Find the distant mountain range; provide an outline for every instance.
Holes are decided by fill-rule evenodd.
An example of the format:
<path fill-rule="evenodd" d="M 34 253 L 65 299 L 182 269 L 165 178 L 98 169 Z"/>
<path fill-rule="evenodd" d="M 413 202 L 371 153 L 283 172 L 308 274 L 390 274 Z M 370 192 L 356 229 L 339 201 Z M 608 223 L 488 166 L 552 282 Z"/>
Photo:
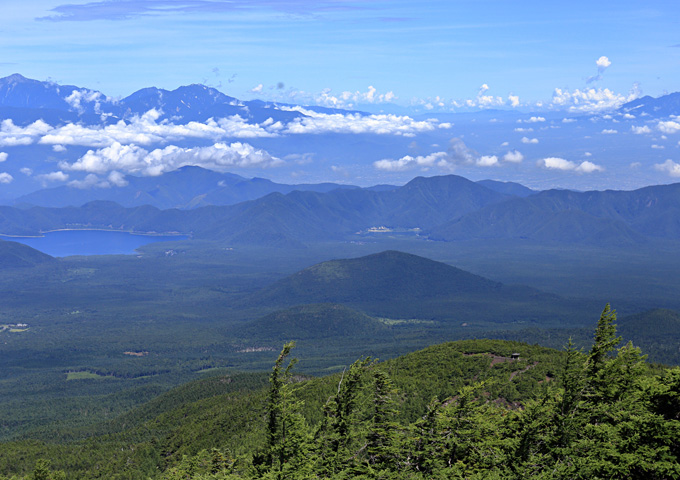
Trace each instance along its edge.
<path fill-rule="evenodd" d="M 656 117 L 668 117 L 674 115 L 680 115 L 680 92 L 675 92 L 657 98 L 646 96 L 633 100 L 625 104 L 619 108 L 619 112 L 628 113 L 636 116 L 645 115 Z"/>
<path fill-rule="evenodd" d="M 528 238 L 542 242 L 579 243 L 596 244 L 602 246 L 644 243 L 647 236 L 672 239 L 680 239 L 680 184 L 647 187 L 632 191 L 606 191 L 576 192 L 565 190 L 551 190 L 489 206 L 434 228 L 430 232 L 431 238 L 449 241 L 474 238 L 481 239 Z"/>
<path fill-rule="evenodd" d="M 30 122 L 40 119 L 53 122 L 80 121 L 87 123 L 113 123 L 118 120 L 141 115 L 152 109 L 161 113 L 160 119 L 183 123 L 194 121 L 204 122 L 210 118 L 219 118 L 237 115 L 253 123 L 263 122 L 271 117 L 275 121 L 286 121 L 305 116 L 297 111 L 286 111 L 280 108 L 295 106 L 257 100 L 242 101 L 224 94 L 213 88 L 196 84 L 180 87 L 171 91 L 152 87 L 144 88 L 122 99 L 113 99 L 98 91 L 71 85 L 60 85 L 26 78 L 17 73 L 0 79 L 0 116 L 12 118 L 18 124 Z M 310 110 L 325 113 L 348 112 L 344 110 L 321 107 L 304 107 Z"/>
<path fill-rule="evenodd" d="M 79 206 L 97 200 L 112 201 L 126 207 L 150 205 L 160 209 L 180 208 L 187 209 L 210 205 L 230 205 L 259 198 L 274 192 L 286 194 L 296 190 L 303 191 L 326 192 L 339 188 L 359 188 L 333 183 L 287 185 L 273 182 L 263 178 L 247 178 L 231 173 L 221 173 L 193 166 L 186 166 L 158 177 L 140 177 L 129 175 L 124 177 L 125 186 L 114 188 L 82 189 L 66 185 L 39 190 L 20 197 L 14 201 L 14 205 L 56 207 Z"/>
<path fill-rule="evenodd" d="M 226 204 L 229 198 L 273 192 L 259 198 L 226 206 L 206 206 L 189 210 L 161 209 L 147 205 L 126 208 L 114 202 L 94 201 L 78 207 L 51 208 L 43 207 L 0 207 L 0 233 L 11 235 L 35 235 L 45 231 L 67 228 L 101 228 L 140 232 L 178 232 L 199 238 L 237 245 L 301 246 L 315 242 L 354 239 L 397 231 L 404 231 L 434 240 L 449 241 L 496 239 L 525 239 L 540 243 L 633 246 L 649 242 L 651 238 L 679 240 L 680 234 L 680 184 L 654 186 L 631 191 L 609 191 L 577 192 L 565 190 L 553 190 L 529 194 L 517 186 L 523 196 L 514 196 L 497 191 L 508 191 L 508 185 L 498 182 L 475 183 L 459 176 L 418 177 L 401 187 L 372 189 L 326 184 L 299 186 L 286 186 L 258 179 L 246 180 L 235 175 L 214 173 L 195 168 L 186 168 L 168 177 L 162 185 L 146 184 L 146 190 L 127 189 L 127 198 L 153 198 L 160 204 L 176 201 L 199 203 L 208 196 L 221 197 Z M 206 185 L 219 186 L 203 195 L 191 196 L 206 189 Z M 177 189 L 187 193 L 183 196 L 177 193 Z M 285 195 L 275 189 L 291 192 Z M 140 179 L 140 185 L 150 179 Z"/>
<path fill-rule="evenodd" d="M 517 171 L 528 169 L 529 161 L 513 166 L 504 159 L 509 152 L 536 159 L 558 156 L 572 163 L 585 154 L 585 145 L 596 154 L 594 171 L 581 175 L 561 175 L 561 185 L 580 189 L 581 179 L 600 175 L 605 165 L 621 163 L 628 157 L 643 164 L 645 173 L 638 183 L 630 182 L 619 167 L 606 170 L 614 185 L 659 183 L 668 179 L 661 154 L 677 144 L 669 138 L 650 139 L 659 128 L 658 120 L 680 114 L 680 92 L 657 98 L 643 97 L 627 103 L 609 115 L 555 111 L 534 113 L 517 110 L 487 110 L 463 113 L 441 112 L 427 116 L 366 118 L 367 112 L 239 99 L 203 85 L 187 85 L 170 91 L 150 86 L 123 98 L 112 98 L 96 90 L 35 80 L 15 74 L 0 79 L 0 120 L 5 121 L 0 137 L 0 200 L 5 203 L 55 207 L 80 206 L 92 200 L 113 201 L 127 207 L 150 205 L 163 209 L 235 204 L 276 192 L 287 194 L 295 190 L 329 192 L 336 184 L 291 185 L 271 184 L 265 179 L 212 175 L 179 189 L 182 173 L 171 172 L 157 177 L 140 178 L 134 175 L 168 172 L 180 165 L 197 165 L 224 170 L 230 167 L 248 176 L 259 176 L 263 164 L 256 161 L 259 156 L 228 149 L 204 149 L 231 142 L 245 144 L 276 162 L 278 178 L 342 178 L 343 173 L 359 178 L 356 168 L 370 168 L 360 176 L 380 181 L 387 174 L 403 183 L 407 179 L 398 172 L 385 172 L 375 165 L 380 159 L 393 160 L 437 154 L 448 158 L 430 170 L 434 174 L 461 162 L 461 172 L 478 168 L 470 159 L 456 159 L 446 146 L 454 138 L 464 138 L 470 155 L 497 157 L 494 168 L 480 167 L 502 178 L 517 178 Z M 492 188 L 486 181 L 479 184 L 506 195 L 524 197 L 535 193 L 521 185 L 496 183 Z M 531 172 L 547 186 L 556 181 L 545 178 L 554 169 L 533 167 Z M 588 139 L 585 143 L 566 142 L 565 138 Z M 159 162 L 153 171 L 143 168 L 149 162 Z M 91 149 L 90 164 L 79 164 Z M 118 144 L 128 148 L 107 150 Z M 158 114 L 142 117 L 152 109 Z M 518 126 L 516 122 L 528 122 L 532 125 Z M 333 119 L 319 114 L 337 114 Z M 106 178 L 115 171 L 115 181 Z"/>
<path fill-rule="evenodd" d="M 104 188 L 84 189 L 66 185 L 39 190 L 18 198 L 12 203 L 23 208 L 31 206 L 56 207 L 80 206 L 93 201 L 101 200 L 114 202 L 126 207 L 134 207 L 148 205 L 161 209 L 177 208 L 182 209 L 189 209 L 211 205 L 231 205 L 260 198 L 272 193 L 288 194 L 294 191 L 307 191 L 321 193 L 326 193 L 336 189 L 361 189 L 357 186 L 333 183 L 305 184 L 281 184 L 262 178 L 247 178 L 231 173 L 221 173 L 194 166 L 186 166 L 165 174 L 154 177 L 141 177 L 130 175 L 124 177 L 125 186 L 114 188 Z M 483 180 L 475 183 L 502 195 L 524 197 L 537 192 L 517 183 Z M 366 191 L 382 193 L 400 188 L 393 185 L 378 185 L 362 189 Z M 441 201 L 446 202 L 457 200 L 450 197 L 454 192 L 449 192 L 449 196 Z M 456 195 L 465 195 L 463 190 Z M 419 188 L 413 185 L 408 188 Z"/>
<path fill-rule="evenodd" d="M 38 119 L 72 121 L 76 119 L 87 122 L 98 123 L 109 116 L 108 122 L 143 114 L 153 108 L 162 113 L 161 119 L 171 119 L 176 122 L 204 121 L 210 118 L 218 118 L 238 115 L 254 123 L 260 123 L 271 117 L 275 120 L 287 121 L 305 116 L 298 111 L 291 110 L 298 105 L 257 100 L 243 101 L 207 86 L 198 84 L 183 86 L 171 91 L 154 87 L 143 88 L 122 99 L 114 99 L 98 91 L 71 85 L 60 85 L 53 82 L 30 79 L 17 73 L 0 79 L 0 114 L 13 113 L 12 118 L 19 121 L 34 121 Z M 680 114 L 680 91 L 655 98 L 647 96 L 636 99 L 621 106 L 618 112 L 651 115 L 657 117 L 666 117 Z M 367 113 L 356 111 L 314 106 L 304 106 L 309 110 L 322 113 Z M 505 111 L 496 110 L 479 112 L 485 115 L 502 115 Z M 473 115 L 473 113 L 462 113 L 459 115 Z"/>

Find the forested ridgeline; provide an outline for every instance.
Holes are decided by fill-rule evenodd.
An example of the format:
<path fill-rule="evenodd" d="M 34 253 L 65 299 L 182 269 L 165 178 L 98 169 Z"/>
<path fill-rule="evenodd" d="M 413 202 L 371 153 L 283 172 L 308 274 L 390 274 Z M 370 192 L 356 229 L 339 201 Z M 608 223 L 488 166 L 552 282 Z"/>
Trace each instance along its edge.
<path fill-rule="evenodd" d="M 383 363 L 361 358 L 338 375 L 309 380 L 294 373 L 295 360 L 289 360 L 294 343 L 286 344 L 275 363 L 267 389 L 236 391 L 179 405 L 171 399 L 166 410 L 156 401 L 152 415 L 129 415 L 141 422 L 129 429 L 70 444 L 49 444 L 27 441 L 0 445 L 0 467 L 8 479 L 100 478 L 177 480 L 182 479 L 431 479 L 457 478 L 664 479 L 680 478 L 680 368 L 667 369 L 648 364 L 642 352 L 630 343 L 622 346 L 616 334 L 615 315 L 607 305 L 598 323 L 592 348 L 587 352 L 577 351 L 570 343 L 564 353 L 519 343 L 486 340 L 455 342 L 439 345 Z"/>

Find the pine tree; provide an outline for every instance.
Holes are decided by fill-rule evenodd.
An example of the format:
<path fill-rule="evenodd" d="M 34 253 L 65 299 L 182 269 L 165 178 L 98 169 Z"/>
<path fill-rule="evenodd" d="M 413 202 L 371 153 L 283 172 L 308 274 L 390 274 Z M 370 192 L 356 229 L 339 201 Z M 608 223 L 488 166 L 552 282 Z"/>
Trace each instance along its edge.
<path fill-rule="evenodd" d="M 605 364 L 607 357 L 621 341 L 621 337 L 616 337 L 616 315 L 615 311 L 611 310 L 609 303 L 607 303 L 599 319 L 595 333 L 594 342 L 587 360 L 587 366 L 586 371 L 589 381 L 597 386 L 601 381 L 599 376 Z"/>
<path fill-rule="evenodd" d="M 396 389 L 386 372 L 375 368 L 374 375 L 374 389 L 373 396 L 374 410 L 366 447 L 369 464 L 382 468 L 396 468 L 396 453 L 395 448 L 397 444 L 398 425 L 394 420 L 396 413 L 393 397 L 396 393 Z"/>
<path fill-rule="evenodd" d="M 295 399 L 291 376 L 291 371 L 297 360 L 292 358 L 284 369 L 283 364 L 295 345 L 294 341 L 285 344 L 273 368 L 270 378 L 270 387 L 267 405 L 267 442 L 264 450 L 254 455 L 253 464 L 258 474 L 268 478 L 275 478 L 279 480 L 289 477 L 288 473 L 302 471 L 305 465 L 309 466 L 307 455 L 309 448 L 307 437 L 308 431 L 304 417 L 300 413 L 302 402 Z"/>
<path fill-rule="evenodd" d="M 333 474 L 346 467 L 354 455 L 350 450 L 351 444 L 356 441 L 357 433 L 353 427 L 357 400 L 363 386 L 366 369 L 370 361 L 370 357 L 362 360 L 355 361 L 350 367 L 348 371 L 344 371 L 338 384 L 337 393 L 329 398 L 323 408 L 323 420 L 315 435 L 318 447 L 317 451 L 323 471 L 328 474 Z"/>

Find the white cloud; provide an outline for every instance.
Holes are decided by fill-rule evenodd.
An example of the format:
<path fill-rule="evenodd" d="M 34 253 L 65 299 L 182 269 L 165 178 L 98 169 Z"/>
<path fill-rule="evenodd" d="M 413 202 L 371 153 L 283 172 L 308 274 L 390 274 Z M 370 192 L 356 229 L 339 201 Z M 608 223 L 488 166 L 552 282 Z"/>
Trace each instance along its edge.
<path fill-rule="evenodd" d="M 156 176 L 186 165 L 194 165 L 217 171 L 225 171 L 232 168 L 266 168 L 282 165 L 284 162 L 265 151 L 241 142 L 236 142 L 229 145 L 220 142 L 208 147 L 182 148 L 172 145 L 150 151 L 135 145 L 123 145 L 119 143 L 94 151 L 90 150 L 74 163 L 60 162 L 59 167 L 65 170 L 80 171 L 98 174 L 112 172 L 108 181 L 118 185 L 124 180 L 119 172 L 136 173 L 148 176 Z"/>
<path fill-rule="evenodd" d="M 529 120 L 524 120 L 528 123 L 533 123 L 544 122 L 547 120 L 543 117 L 538 116 L 533 116 L 528 119 Z"/>
<path fill-rule="evenodd" d="M 125 176 L 121 173 L 117 171 L 113 170 L 115 171 L 111 171 L 108 177 L 108 181 L 112 184 L 116 186 L 121 187 L 128 185 L 129 181 L 125 180 Z"/>
<path fill-rule="evenodd" d="M 312 134 L 335 133 L 372 134 L 410 135 L 434 130 L 436 126 L 436 120 L 432 119 L 423 121 L 417 121 L 408 116 L 401 116 L 389 114 L 373 115 L 349 114 L 328 114 L 315 112 L 299 107 L 287 107 L 281 109 L 289 111 L 296 111 L 303 113 L 306 117 L 298 118 L 288 123 L 284 132 L 290 134 Z"/>
<path fill-rule="evenodd" d="M 476 100 L 476 105 L 470 105 L 472 106 L 487 107 L 496 106 L 500 106 L 505 103 L 502 97 L 495 97 L 491 95 L 484 95 L 490 88 L 485 82 L 480 88 L 477 95 Z"/>
<path fill-rule="evenodd" d="M 68 181 L 69 175 L 61 171 L 55 171 L 45 174 L 41 174 L 36 177 L 45 185 L 49 182 L 63 182 Z"/>
<path fill-rule="evenodd" d="M 649 126 L 645 125 L 646 126 L 631 126 L 631 129 L 632 133 L 637 134 L 647 134 L 651 133 L 651 128 L 650 130 Z"/>
<path fill-rule="evenodd" d="M 367 91 L 363 92 L 359 91 L 352 92 L 348 91 L 344 91 L 338 94 L 333 94 L 330 88 L 322 90 L 319 94 L 311 95 L 302 91 L 289 92 L 289 97 L 293 100 L 297 100 L 303 103 L 312 103 L 317 105 L 335 108 L 353 108 L 359 104 L 375 104 L 388 103 L 393 101 L 398 97 L 391 91 L 384 93 L 379 93 L 376 88 L 369 85 Z"/>
<path fill-rule="evenodd" d="M 446 151 L 435 152 L 425 156 L 415 156 L 407 155 L 396 160 L 390 159 L 384 159 L 374 162 L 374 167 L 380 170 L 389 171 L 403 171 L 419 167 L 425 169 L 434 168 L 438 168 L 451 171 L 455 169 L 457 165 L 468 165 L 482 167 L 488 167 L 500 165 L 498 156 L 481 156 L 474 150 L 466 146 L 464 142 L 458 138 L 453 138 L 450 142 L 450 148 Z"/>
<path fill-rule="evenodd" d="M 553 93 L 551 105 L 554 108 L 566 108 L 572 112 L 582 112 L 591 113 L 614 109 L 622 105 L 639 97 L 641 91 L 635 86 L 628 95 L 618 94 L 608 89 L 592 88 L 582 90 L 578 89 L 572 91 L 556 88 Z"/>
<path fill-rule="evenodd" d="M 538 166 L 548 169 L 564 171 L 573 171 L 581 173 L 589 173 L 603 171 L 604 168 L 589 161 L 585 161 L 580 164 L 558 157 L 547 157 L 537 162 Z"/>
<path fill-rule="evenodd" d="M 428 168 L 436 166 L 448 166 L 448 152 L 436 152 L 425 156 L 413 156 L 407 155 L 397 160 L 385 159 L 374 162 L 374 167 L 380 170 L 396 172 L 394 171 L 403 171 L 418 167 L 423 167 Z"/>
<path fill-rule="evenodd" d="M 618 132 L 617 130 L 613 129 L 603 129 L 601 133 L 604 134 L 617 134 Z"/>
<path fill-rule="evenodd" d="M 507 100 L 500 96 L 487 95 L 486 92 L 491 89 L 485 82 L 479 89 L 475 98 L 458 101 L 453 101 L 448 104 L 451 106 L 457 108 L 485 108 L 505 106 L 516 107 L 520 105 L 519 96 L 511 94 L 508 95 Z M 411 103 L 421 104 L 425 102 L 422 100 L 413 102 Z M 442 102 L 442 106 L 446 105 Z"/>
<path fill-rule="evenodd" d="M 576 171 L 586 173 L 599 172 L 604 170 L 604 168 L 589 161 L 583 161 L 576 169 Z"/>
<path fill-rule="evenodd" d="M 56 144 L 52 146 L 53 151 L 58 153 L 65 152 L 67 148 L 62 145 Z"/>
<path fill-rule="evenodd" d="M 538 165 L 548 169 L 565 170 L 572 170 L 576 168 L 576 164 L 568 160 L 562 158 L 556 157 L 549 157 L 538 161 Z"/>
<path fill-rule="evenodd" d="M 535 144 L 539 143 L 539 140 L 536 138 L 530 139 L 527 137 L 523 137 L 521 140 L 522 143 L 527 144 Z"/>
<path fill-rule="evenodd" d="M 8 158 L 8 153 L 4 152 L 0 152 L 0 163 L 3 162 L 5 162 Z"/>
<path fill-rule="evenodd" d="M 596 65 L 597 65 L 599 70 L 602 72 L 611 65 L 611 61 L 606 56 L 602 56 L 596 61 Z"/>
<path fill-rule="evenodd" d="M 111 100 L 100 92 L 88 90 L 89 89 L 82 89 L 80 90 L 75 90 L 68 96 L 64 100 L 68 103 L 71 108 L 79 113 L 83 113 L 85 109 L 82 103 L 87 103 L 94 104 L 93 107 L 94 112 L 98 114 L 102 113 L 101 110 L 101 101 L 109 101 Z"/>
<path fill-rule="evenodd" d="M 283 157 L 283 160 L 287 162 L 292 162 L 298 165 L 306 165 L 312 163 L 314 159 L 315 154 L 311 152 L 305 153 L 299 153 L 289 154 Z"/>
<path fill-rule="evenodd" d="M 74 163 L 70 164 L 64 161 L 59 164 L 60 168 L 67 170 L 83 171 L 88 172 L 102 174 L 112 170 L 122 170 L 132 172 L 140 172 L 145 165 L 144 158 L 150 153 L 143 148 L 136 145 L 124 145 L 116 142 L 112 145 L 95 151 L 90 150 Z"/>
<path fill-rule="evenodd" d="M 572 118 L 563 118 L 562 121 L 562 123 L 572 123 L 576 122 L 576 119 Z"/>
<path fill-rule="evenodd" d="M 590 152 L 585 152 L 584 155 L 586 157 L 591 157 L 592 155 L 592 153 Z"/>
<path fill-rule="evenodd" d="M 623 116 L 623 118 L 628 119 L 634 119 L 637 118 L 633 115 L 629 113 L 625 113 Z"/>
<path fill-rule="evenodd" d="M 605 56 L 601 56 L 597 61 L 596 59 L 596 64 L 598 68 L 598 74 L 594 76 L 587 78 L 586 83 L 590 83 L 601 80 L 604 73 L 607 68 L 611 65 L 611 61 Z"/>
<path fill-rule="evenodd" d="M 498 157 L 494 155 L 495 156 L 483 156 L 479 158 L 476 162 L 476 165 L 479 166 L 484 167 L 495 166 L 499 164 L 498 159 Z"/>
<path fill-rule="evenodd" d="M 1 174 L 0 172 L 0 184 L 8 184 L 12 182 L 14 178 L 10 174 L 6 172 L 2 172 Z"/>
<path fill-rule="evenodd" d="M 535 130 L 532 128 L 526 128 L 518 127 L 513 130 L 516 132 L 521 132 L 519 133 L 526 132 L 532 132 Z"/>
<path fill-rule="evenodd" d="M 514 163 L 520 163 L 523 161 L 524 157 L 522 153 L 516 150 L 512 151 L 509 151 L 503 156 L 503 160 L 507 162 Z"/>
<path fill-rule="evenodd" d="M 208 139 L 218 141 L 227 138 L 250 138 L 275 137 L 282 125 L 277 122 L 264 125 L 247 123 L 247 120 L 237 115 L 216 120 L 210 119 L 204 123 L 192 122 L 180 125 L 165 121 L 158 124 L 160 113 L 153 109 L 140 116 L 134 117 L 128 122 L 122 120 L 113 125 L 99 126 L 89 126 L 78 124 L 69 124 L 53 127 L 40 120 L 26 127 L 15 126 L 11 120 L 4 120 L 0 126 L 0 146 L 29 145 L 33 143 L 52 145 L 55 152 L 63 151 L 65 145 L 75 145 L 99 148 L 110 146 L 115 143 L 143 145 L 162 144 L 188 138 Z"/>
<path fill-rule="evenodd" d="M 668 158 L 663 164 L 655 164 L 654 167 L 656 170 L 664 172 L 673 177 L 680 177 L 680 164 L 675 162 Z"/>
<path fill-rule="evenodd" d="M 672 134 L 680 132 L 680 123 L 673 121 L 660 121 L 656 127 L 663 133 L 668 134 Z"/>
<path fill-rule="evenodd" d="M 0 147 L 7 146 L 14 146 L 29 145 L 34 143 L 35 138 L 48 132 L 52 128 L 48 124 L 41 120 L 39 120 L 25 127 L 16 126 L 11 119 L 5 119 L 0 124 Z"/>
<path fill-rule="evenodd" d="M 262 92 L 264 87 L 263 84 L 260 84 L 255 87 L 251 89 L 252 94 L 253 93 L 257 93 L 258 94 Z"/>
<path fill-rule="evenodd" d="M 665 147 L 661 145 L 653 144 L 651 146 L 652 149 L 664 149 Z"/>
<path fill-rule="evenodd" d="M 31 169 L 27 167 L 24 167 L 20 169 L 20 173 L 21 173 L 27 176 L 31 176 L 33 172 L 32 169 Z"/>
<path fill-rule="evenodd" d="M 93 174 L 89 174 L 82 180 L 73 180 L 67 184 L 72 187 L 81 189 L 100 188 L 110 188 L 110 184 L 106 181 L 102 181 L 97 175 Z"/>

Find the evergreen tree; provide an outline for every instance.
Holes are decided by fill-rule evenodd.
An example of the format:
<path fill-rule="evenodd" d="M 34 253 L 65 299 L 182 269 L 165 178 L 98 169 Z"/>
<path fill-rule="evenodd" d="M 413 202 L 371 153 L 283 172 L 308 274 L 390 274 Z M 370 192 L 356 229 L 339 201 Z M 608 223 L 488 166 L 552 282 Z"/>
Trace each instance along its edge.
<path fill-rule="evenodd" d="M 607 357 L 621 341 L 621 337 L 616 337 L 616 315 L 615 311 L 611 310 L 610 305 L 606 304 L 597 325 L 594 337 L 594 342 L 588 357 L 586 370 L 588 378 L 592 385 L 597 387 L 601 386 L 602 380 L 600 374 L 606 362 Z"/>
<path fill-rule="evenodd" d="M 323 408 L 323 419 L 315 435 L 317 446 L 317 452 L 320 458 L 320 469 L 327 474 L 333 474 L 344 468 L 348 467 L 355 455 L 350 446 L 357 441 L 358 434 L 353 427 L 356 414 L 357 400 L 364 382 L 365 372 L 371 359 L 367 358 L 362 360 L 357 360 L 341 375 L 336 394 L 329 398 Z"/>
<path fill-rule="evenodd" d="M 410 468 L 428 475 L 432 474 L 437 466 L 437 458 L 441 457 L 443 446 L 442 438 L 438 426 L 438 419 L 440 415 L 441 404 L 438 398 L 434 397 L 427 406 L 427 411 L 425 415 L 413 425 L 410 431 L 412 443 L 413 453 L 410 457 Z"/>
<path fill-rule="evenodd" d="M 272 370 L 270 377 L 270 386 L 267 404 L 267 443 L 264 450 L 254 456 L 253 465 L 258 473 L 279 480 L 286 478 L 287 473 L 305 471 L 305 466 L 310 467 L 307 455 L 309 450 L 308 431 L 304 417 L 300 413 L 302 402 L 295 398 L 291 376 L 291 371 L 297 360 L 292 358 L 284 369 L 283 364 L 295 345 L 294 341 L 285 344 Z"/>
<path fill-rule="evenodd" d="M 396 467 L 396 453 L 398 426 L 394 419 L 397 411 L 394 404 L 394 396 L 397 391 L 388 375 L 382 370 L 375 368 L 373 378 L 374 382 L 373 401 L 374 410 L 367 440 L 366 450 L 369 465 L 384 468 L 391 468 Z"/>

